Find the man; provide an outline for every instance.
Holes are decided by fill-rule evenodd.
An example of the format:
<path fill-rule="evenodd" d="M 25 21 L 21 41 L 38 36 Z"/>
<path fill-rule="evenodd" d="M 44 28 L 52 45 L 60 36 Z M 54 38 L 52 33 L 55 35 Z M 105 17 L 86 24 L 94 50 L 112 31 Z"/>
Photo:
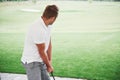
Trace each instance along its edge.
<path fill-rule="evenodd" d="M 24 48 L 21 60 L 26 70 L 27 75 L 28 79 L 29 80 L 50 80 L 50 78 L 49 73 L 53 72 L 53 68 L 51 63 L 52 51 L 51 53 L 52 49 L 52 45 L 50 36 L 50 32 L 51 28 L 50 25 L 52 25 L 56 19 L 58 15 L 58 9 L 56 5 L 48 5 L 45 10 L 41 18 L 36 21 L 29 29 L 26 35 L 25 44 L 24 43 Z"/>

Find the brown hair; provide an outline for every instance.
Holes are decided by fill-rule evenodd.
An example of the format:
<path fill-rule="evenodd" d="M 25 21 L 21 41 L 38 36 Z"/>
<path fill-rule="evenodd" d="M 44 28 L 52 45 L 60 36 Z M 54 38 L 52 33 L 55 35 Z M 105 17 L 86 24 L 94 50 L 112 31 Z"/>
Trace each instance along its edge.
<path fill-rule="evenodd" d="M 57 6 L 55 5 L 48 5 L 44 11 L 42 16 L 48 19 L 52 17 L 55 17 L 55 19 L 58 15 L 58 11 L 59 11 Z"/>

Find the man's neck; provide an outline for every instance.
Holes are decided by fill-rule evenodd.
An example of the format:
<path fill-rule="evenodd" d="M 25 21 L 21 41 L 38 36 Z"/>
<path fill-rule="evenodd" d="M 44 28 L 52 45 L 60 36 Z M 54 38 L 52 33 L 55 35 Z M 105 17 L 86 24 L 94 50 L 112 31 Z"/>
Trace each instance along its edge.
<path fill-rule="evenodd" d="M 46 26 L 47 28 L 48 26 L 48 22 L 46 18 L 42 17 L 41 17 L 43 20 Z"/>

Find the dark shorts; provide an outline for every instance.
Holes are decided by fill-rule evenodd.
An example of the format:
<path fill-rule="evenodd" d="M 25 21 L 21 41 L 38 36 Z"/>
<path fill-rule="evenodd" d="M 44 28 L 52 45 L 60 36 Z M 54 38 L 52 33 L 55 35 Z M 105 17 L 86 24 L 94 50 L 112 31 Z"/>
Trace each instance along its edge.
<path fill-rule="evenodd" d="M 27 64 L 28 63 L 23 64 L 25 63 L 22 63 L 26 70 L 27 75 L 28 79 L 29 80 L 50 80 L 50 77 L 48 71 L 47 73 L 47 68 L 45 64 L 42 62 L 34 62 Z"/>

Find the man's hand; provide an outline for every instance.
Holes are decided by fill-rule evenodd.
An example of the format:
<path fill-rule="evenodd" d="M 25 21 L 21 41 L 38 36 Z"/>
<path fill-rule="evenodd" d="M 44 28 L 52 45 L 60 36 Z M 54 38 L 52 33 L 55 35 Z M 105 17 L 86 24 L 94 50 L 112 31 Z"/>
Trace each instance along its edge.
<path fill-rule="evenodd" d="M 52 66 L 48 67 L 47 66 L 47 71 L 50 73 L 54 71 Z"/>

